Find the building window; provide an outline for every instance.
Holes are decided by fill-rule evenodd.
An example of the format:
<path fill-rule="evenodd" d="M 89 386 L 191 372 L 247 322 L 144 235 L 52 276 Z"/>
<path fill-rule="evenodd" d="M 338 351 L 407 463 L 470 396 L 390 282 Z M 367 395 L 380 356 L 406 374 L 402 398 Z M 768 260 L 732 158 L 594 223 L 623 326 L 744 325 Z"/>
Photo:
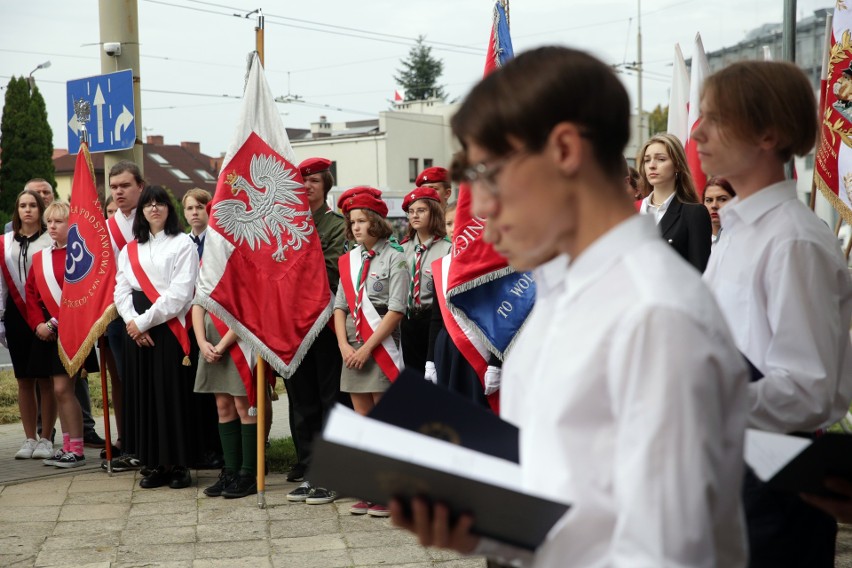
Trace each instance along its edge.
<path fill-rule="evenodd" d="M 425 158 L 423 161 L 423 170 L 433 167 L 433 159 L 429 158 Z"/>
<path fill-rule="evenodd" d="M 181 170 L 176 168 L 167 168 L 173 175 L 183 182 L 192 182 L 191 178 Z"/>
<path fill-rule="evenodd" d="M 195 173 L 205 181 L 210 182 L 215 182 L 216 178 L 211 174 L 207 171 L 203 169 L 195 169 Z"/>
<path fill-rule="evenodd" d="M 169 163 L 167 160 L 160 155 L 156 153 L 148 153 L 147 155 L 156 162 L 162 165 L 168 165 Z"/>
<path fill-rule="evenodd" d="M 414 183 L 416 179 L 419 172 L 418 163 L 419 162 L 418 158 L 409 158 L 409 182 Z"/>

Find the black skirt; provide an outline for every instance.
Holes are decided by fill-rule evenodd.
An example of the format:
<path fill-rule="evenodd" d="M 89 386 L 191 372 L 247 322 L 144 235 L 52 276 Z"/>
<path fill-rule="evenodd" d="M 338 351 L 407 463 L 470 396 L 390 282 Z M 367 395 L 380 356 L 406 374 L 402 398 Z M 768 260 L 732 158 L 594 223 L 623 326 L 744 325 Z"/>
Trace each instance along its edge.
<path fill-rule="evenodd" d="M 38 377 L 59 375 L 63 375 L 67 374 L 58 353 L 58 343 L 55 341 L 43 341 L 34 335 L 34 340 L 31 348 L 29 366 L 28 368 L 30 376 Z M 92 349 L 87 356 L 82 367 L 86 372 L 97 372 L 99 368 L 94 349 Z M 45 322 L 49 319 L 49 314 L 45 312 L 44 317 Z"/>
<path fill-rule="evenodd" d="M 400 324 L 401 338 L 401 345 L 405 368 L 415 370 L 419 375 L 424 375 L 429 341 L 430 321 L 432 317 L 432 307 L 425 307 L 412 315 L 405 316 Z"/>
<path fill-rule="evenodd" d="M 455 392 L 483 407 L 490 410 L 491 408 L 485 395 L 482 383 L 476 372 L 456 346 L 446 329 L 441 329 L 437 336 L 434 349 L 436 370 L 438 379 L 438 384 Z"/>
<path fill-rule="evenodd" d="M 123 442 L 125 450 L 136 455 L 143 463 L 150 466 L 165 465 L 189 466 L 198 460 L 198 445 L 194 437 L 197 427 L 192 404 L 196 365 L 185 366 L 181 363 L 184 357 L 183 349 L 165 322 L 148 330 L 155 347 L 139 347 L 128 335 L 124 335 L 124 353 L 121 374 L 124 390 Z M 133 291 L 133 301 L 136 312 L 141 314 L 151 307 L 151 303 L 141 291 Z"/>
<path fill-rule="evenodd" d="M 36 342 L 40 342 L 26 321 L 24 316 L 19 310 L 13 299 L 9 296 L 6 303 L 4 321 L 8 347 L 13 366 L 15 377 L 20 379 L 29 378 L 47 378 L 49 373 L 38 375 L 31 374 L 29 368 L 33 347 Z"/>

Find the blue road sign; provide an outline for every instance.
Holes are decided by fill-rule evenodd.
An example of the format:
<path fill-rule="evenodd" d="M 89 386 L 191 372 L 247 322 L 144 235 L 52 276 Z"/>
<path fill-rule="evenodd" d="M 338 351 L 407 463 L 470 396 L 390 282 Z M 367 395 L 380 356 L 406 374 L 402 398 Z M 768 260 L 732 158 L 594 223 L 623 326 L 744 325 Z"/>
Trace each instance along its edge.
<path fill-rule="evenodd" d="M 112 73 L 68 81 L 67 88 L 68 145 L 70 154 L 78 153 L 80 144 L 79 135 L 79 126 L 74 111 L 74 101 L 81 99 L 88 101 L 91 106 L 90 120 L 87 125 L 89 136 L 89 148 L 91 152 L 104 152 L 128 149 L 133 147 L 136 137 L 136 126 L 134 114 L 134 100 L 132 82 L 132 71 L 128 69 Z"/>

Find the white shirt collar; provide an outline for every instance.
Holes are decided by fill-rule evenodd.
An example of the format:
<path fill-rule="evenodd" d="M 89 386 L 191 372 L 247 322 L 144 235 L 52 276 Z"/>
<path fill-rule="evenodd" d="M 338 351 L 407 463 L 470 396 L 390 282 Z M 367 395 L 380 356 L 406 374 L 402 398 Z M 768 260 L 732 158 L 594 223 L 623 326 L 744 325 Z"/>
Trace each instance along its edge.
<path fill-rule="evenodd" d="M 785 202 L 796 198 L 796 180 L 786 180 L 771 185 L 759 190 L 748 198 L 742 199 L 738 196 L 732 199 L 719 213 L 723 228 L 732 216 L 736 216 L 747 224 L 752 224 L 768 212 Z"/>

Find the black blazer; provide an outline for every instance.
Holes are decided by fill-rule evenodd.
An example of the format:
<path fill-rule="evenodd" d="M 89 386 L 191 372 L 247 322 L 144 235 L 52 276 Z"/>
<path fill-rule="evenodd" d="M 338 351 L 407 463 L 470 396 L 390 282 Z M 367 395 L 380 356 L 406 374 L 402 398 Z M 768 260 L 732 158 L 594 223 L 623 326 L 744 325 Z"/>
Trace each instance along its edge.
<path fill-rule="evenodd" d="M 683 203 L 675 196 L 663 216 L 658 226 L 662 236 L 685 260 L 691 264 L 701 273 L 705 270 L 711 251 L 712 227 L 709 214 L 705 206 L 699 204 Z"/>

